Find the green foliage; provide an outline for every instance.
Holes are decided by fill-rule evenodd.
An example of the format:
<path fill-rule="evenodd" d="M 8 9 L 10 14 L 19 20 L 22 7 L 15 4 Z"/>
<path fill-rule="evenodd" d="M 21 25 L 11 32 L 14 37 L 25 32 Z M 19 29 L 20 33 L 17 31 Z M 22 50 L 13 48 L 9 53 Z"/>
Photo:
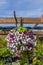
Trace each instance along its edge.
<path fill-rule="evenodd" d="M 6 55 L 9 54 L 9 51 L 6 46 L 7 42 L 5 38 L 0 38 L 0 56 Z"/>
<path fill-rule="evenodd" d="M 8 50 L 6 45 L 7 43 L 7 42 L 5 38 L 0 38 L 0 56 L 7 56 L 9 54 L 10 54 L 9 48 Z M 0 59 L 0 65 L 3 65 L 4 61 L 5 60 Z"/>
<path fill-rule="evenodd" d="M 6 47 L 7 42 L 5 38 L 0 38 L 0 48 Z"/>
<path fill-rule="evenodd" d="M 37 45 L 35 51 L 34 49 L 34 53 L 36 53 L 36 56 L 43 56 L 43 42 L 38 39 L 37 40 Z"/>
<path fill-rule="evenodd" d="M 18 27 L 18 31 L 20 32 L 24 32 L 27 31 L 27 28 L 23 27 Z"/>
<path fill-rule="evenodd" d="M 19 62 L 21 63 L 19 64 L 23 64 L 27 63 L 29 55 L 30 55 L 28 51 L 25 51 L 21 53 L 21 58 Z"/>
<path fill-rule="evenodd" d="M 36 56 L 33 60 L 33 65 L 43 65 L 43 60 L 37 59 L 37 58 Z"/>
<path fill-rule="evenodd" d="M 0 65 L 3 65 L 3 60 L 0 60 Z"/>
<path fill-rule="evenodd" d="M 0 56 L 4 56 L 10 53 L 8 49 L 5 47 L 4 48 L 0 48 Z"/>
<path fill-rule="evenodd" d="M 34 51 L 34 54 L 33 65 L 43 65 L 43 59 L 42 61 L 43 53 L 43 41 L 40 41 L 38 38 L 37 40 L 37 45 Z"/>
<path fill-rule="evenodd" d="M 23 32 L 27 31 L 27 28 L 23 27 L 18 27 L 17 29 L 19 32 Z M 15 27 L 14 30 L 16 30 L 16 29 Z"/>

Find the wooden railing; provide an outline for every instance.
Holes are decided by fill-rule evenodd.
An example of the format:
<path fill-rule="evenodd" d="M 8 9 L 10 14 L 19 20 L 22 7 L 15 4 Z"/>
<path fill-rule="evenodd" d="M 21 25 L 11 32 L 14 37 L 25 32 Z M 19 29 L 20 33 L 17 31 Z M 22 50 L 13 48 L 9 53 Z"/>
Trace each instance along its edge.
<path fill-rule="evenodd" d="M 43 31 L 41 30 L 36 30 L 36 32 L 34 28 L 32 31 L 33 31 L 33 34 L 38 35 L 43 35 Z M 0 35 L 7 35 L 9 31 L 2 31 L 1 33 L 0 31 Z M 30 28 L 29 30 L 31 30 Z"/>
<path fill-rule="evenodd" d="M 41 18 L 22 18 L 22 21 L 23 23 L 34 24 L 43 24 L 43 22 L 41 22 Z M 15 18 L 0 18 L 0 24 L 15 24 L 16 23 Z M 17 22 L 20 23 L 21 19 L 21 18 L 17 18 Z"/>
<path fill-rule="evenodd" d="M 16 24 L 16 28 L 17 27 L 17 23 L 18 23 L 22 24 L 20 25 L 23 26 L 23 23 L 28 24 L 35 24 L 33 28 L 32 29 L 32 30 L 38 27 L 36 26 L 39 24 L 43 24 L 43 15 L 39 18 L 25 18 L 21 17 L 17 18 L 14 10 L 14 17 L 12 18 L 0 18 L 0 24 Z M 34 31 L 32 32 L 36 35 L 43 35 L 43 31 L 39 30 L 41 31 L 37 30 L 39 31 Z M 8 33 L 8 31 L 4 32 L 5 31 L 1 32 L 0 31 L 0 35 L 7 35 Z M 42 30 L 43 30 L 43 29 L 42 28 Z"/>

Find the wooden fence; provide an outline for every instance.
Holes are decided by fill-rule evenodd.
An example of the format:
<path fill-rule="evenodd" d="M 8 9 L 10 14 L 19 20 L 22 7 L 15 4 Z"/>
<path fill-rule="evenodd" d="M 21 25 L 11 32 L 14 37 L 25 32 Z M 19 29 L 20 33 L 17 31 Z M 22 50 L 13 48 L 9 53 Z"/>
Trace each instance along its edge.
<path fill-rule="evenodd" d="M 24 23 L 27 24 L 35 24 L 33 28 L 29 29 L 32 30 L 34 30 L 33 33 L 39 36 L 43 37 L 43 27 L 42 30 L 39 30 L 35 31 L 38 25 L 39 24 L 43 24 L 43 16 L 42 14 L 40 18 L 28 18 L 18 17 L 20 18 L 16 17 L 16 14 L 14 10 L 14 17 L 12 18 L 0 18 L 0 24 L 16 24 L 16 28 L 17 26 L 17 24 L 20 23 L 22 27 Z M 0 36 L 6 36 L 8 33 L 7 29 L 6 31 L 4 31 L 0 32 Z M 39 29 L 40 29 L 40 28 L 39 27 Z"/>

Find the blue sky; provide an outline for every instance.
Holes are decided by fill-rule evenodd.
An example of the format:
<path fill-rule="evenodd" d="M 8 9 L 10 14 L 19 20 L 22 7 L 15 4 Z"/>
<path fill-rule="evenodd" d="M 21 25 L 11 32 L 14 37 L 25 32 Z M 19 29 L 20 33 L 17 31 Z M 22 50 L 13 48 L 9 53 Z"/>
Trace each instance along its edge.
<path fill-rule="evenodd" d="M 40 17 L 43 13 L 43 0 L 0 0 L 0 17 L 13 17 L 13 15 L 14 9 L 16 12 L 17 17 Z M 1 26 L 3 26 L 2 23 Z M 42 26 L 43 26 L 43 25 L 42 24 Z"/>
<path fill-rule="evenodd" d="M 41 15 L 42 13 L 43 15 L 43 0 L 0 0 L 0 17 L 13 17 L 13 12 L 15 9 L 17 16 L 18 17 L 40 17 Z"/>

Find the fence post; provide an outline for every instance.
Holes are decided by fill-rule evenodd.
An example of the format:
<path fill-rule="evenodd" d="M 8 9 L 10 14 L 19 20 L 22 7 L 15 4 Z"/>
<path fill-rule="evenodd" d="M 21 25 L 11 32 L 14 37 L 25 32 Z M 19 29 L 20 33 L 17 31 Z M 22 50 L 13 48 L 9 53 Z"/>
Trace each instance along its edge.
<path fill-rule="evenodd" d="M 22 17 L 20 19 L 20 26 L 22 27 L 23 26 Z"/>
<path fill-rule="evenodd" d="M 14 16 L 16 23 L 16 29 L 17 27 L 17 22 L 18 24 L 17 20 L 15 10 L 14 12 Z"/>

